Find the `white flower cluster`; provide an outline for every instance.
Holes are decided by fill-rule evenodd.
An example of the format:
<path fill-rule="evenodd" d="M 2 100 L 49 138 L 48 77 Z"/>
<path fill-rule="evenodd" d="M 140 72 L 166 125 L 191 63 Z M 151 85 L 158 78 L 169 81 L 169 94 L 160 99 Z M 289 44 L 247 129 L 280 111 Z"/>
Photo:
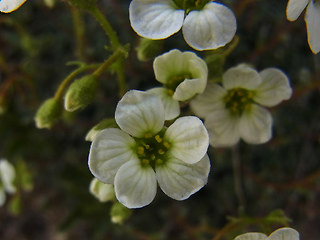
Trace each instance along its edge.
<path fill-rule="evenodd" d="M 204 186 L 207 182 L 210 166 L 210 162 L 206 153 L 209 143 L 213 146 L 230 146 L 236 144 L 242 137 L 246 142 L 255 144 L 267 142 L 271 137 L 272 118 L 269 112 L 261 106 L 272 107 L 291 96 L 291 90 L 288 79 L 284 73 L 274 67 L 258 72 L 252 68 L 243 64 L 228 70 L 223 76 L 222 86 L 214 83 L 207 83 L 208 71 L 205 61 L 192 52 L 184 52 L 174 49 L 155 58 L 153 65 L 156 79 L 164 86 L 151 89 L 145 92 L 134 90 L 127 92 L 116 106 L 115 120 L 119 128 L 108 128 L 98 132 L 93 139 L 90 151 L 88 164 L 91 172 L 102 183 L 114 185 L 115 195 L 118 201 L 129 208 L 138 208 L 149 204 L 154 199 L 158 184 L 165 194 L 176 200 L 184 200 Z M 205 119 L 205 126 L 198 117 L 192 116 L 179 117 L 180 113 L 180 106 L 179 102 L 190 103 L 191 108 L 196 115 Z M 91 192 L 101 201 L 104 197 L 106 191 L 109 195 L 110 185 L 98 185 L 94 179 L 95 187 L 91 187 Z M 165 120 L 170 120 L 170 124 Z"/>

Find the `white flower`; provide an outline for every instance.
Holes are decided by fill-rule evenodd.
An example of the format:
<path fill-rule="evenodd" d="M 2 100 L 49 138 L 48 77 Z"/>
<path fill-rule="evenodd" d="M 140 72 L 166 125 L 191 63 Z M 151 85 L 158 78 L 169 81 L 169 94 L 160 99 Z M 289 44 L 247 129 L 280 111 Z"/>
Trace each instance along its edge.
<path fill-rule="evenodd" d="M 162 83 L 165 86 L 151 89 L 147 92 L 152 92 L 160 97 L 163 103 L 165 111 L 165 119 L 170 120 L 176 118 L 180 113 L 179 101 L 185 101 L 204 91 L 207 83 L 208 71 L 205 61 L 192 52 L 182 52 L 176 49 L 175 49 L 155 58 L 153 65 L 156 80 Z"/>
<path fill-rule="evenodd" d="M 246 233 L 238 236 L 233 240 L 298 240 L 300 239 L 299 234 L 297 231 L 291 228 L 281 228 L 273 232 L 268 236 L 262 233 L 254 232 Z"/>
<path fill-rule="evenodd" d="M 12 194 L 13 193 L 16 191 L 16 187 L 14 186 L 13 182 L 15 178 L 15 172 L 14 168 L 7 160 L 3 159 L 1 159 L 0 162 L 0 205 L 1 207 L 4 203 L 5 201 L 5 192 Z"/>
<path fill-rule="evenodd" d="M 106 202 L 114 199 L 115 197 L 114 188 L 112 184 L 106 184 L 99 181 L 99 180 L 95 178 L 94 177 L 90 183 L 89 189 L 90 193 L 94 196 L 101 202 Z"/>
<path fill-rule="evenodd" d="M 320 3 L 319 1 L 311 0 L 289 0 L 287 5 L 287 9 L 286 12 L 288 20 L 293 21 L 295 21 L 300 15 L 305 8 L 306 8 L 305 19 L 308 35 L 308 42 L 311 49 L 313 53 L 317 54 L 320 50 L 320 27 L 319 29 L 320 21 Z"/>
<path fill-rule="evenodd" d="M 223 74 L 222 86 L 212 83 L 208 83 L 205 92 L 191 101 L 191 107 L 196 114 L 205 119 L 205 125 L 208 130 L 210 138 L 210 144 L 215 147 L 231 146 L 236 144 L 241 137 L 246 142 L 252 144 L 258 144 L 267 142 L 271 137 L 272 118 L 268 110 L 258 105 L 270 107 L 277 105 L 283 100 L 289 99 L 292 93 L 291 87 L 289 85 L 289 81 L 285 74 L 276 68 L 268 68 L 259 73 L 252 68 L 245 65 L 240 65 L 230 69 Z"/>
<path fill-rule="evenodd" d="M 121 129 L 111 128 L 103 130 L 95 136 L 91 145 L 88 164 L 91 172 L 100 181 L 105 183 L 114 184 L 115 192 L 118 201 L 129 208 L 138 208 L 149 204 L 154 199 L 158 183 L 163 192 L 172 198 L 178 200 L 184 200 L 203 187 L 206 183 L 210 168 L 210 162 L 206 153 L 209 142 L 207 131 L 198 117 L 184 117 L 177 119 L 169 128 L 164 127 L 164 109 L 160 98 L 152 94 L 133 90 L 126 93 L 118 104 L 115 113 L 115 119 Z"/>
<path fill-rule="evenodd" d="M 230 42 L 234 36 L 236 31 L 236 19 L 232 11 L 224 5 L 213 1 L 203 0 L 194 1 L 172 0 L 133 0 L 130 5 L 129 10 L 129 16 L 132 27 L 140 36 L 151 39 L 163 39 L 168 37 L 179 31 L 181 28 L 185 39 L 188 44 L 195 49 L 200 50 L 216 49 Z"/>
<path fill-rule="evenodd" d="M 9 13 L 16 10 L 17 9 L 27 0 L 0 0 L 0 12 Z"/>

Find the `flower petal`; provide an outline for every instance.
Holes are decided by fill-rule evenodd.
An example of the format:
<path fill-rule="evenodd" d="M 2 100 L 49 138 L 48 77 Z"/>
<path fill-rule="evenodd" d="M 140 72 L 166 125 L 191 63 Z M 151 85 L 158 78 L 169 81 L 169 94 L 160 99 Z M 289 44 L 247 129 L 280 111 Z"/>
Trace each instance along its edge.
<path fill-rule="evenodd" d="M 311 0 L 307 8 L 305 16 L 305 20 L 307 28 L 308 36 L 308 42 L 311 49 L 314 54 L 317 54 L 320 50 L 320 40 L 319 42 L 320 36 L 320 31 L 319 27 L 320 21 L 320 6 L 319 2 L 315 3 L 314 4 Z"/>
<path fill-rule="evenodd" d="M 289 0 L 288 2 L 286 11 L 287 19 L 291 21 L 295 21 L 300 15 L 304 9 L 310 1 L 311 0 Z"/>
<path fill-rule="evenodd" d="M 0 2 L 0 12 L 9 13 L 16 10 L 17 9 L 27 0 L 3 0 L 1 1 Z"/>
<path fill-rule="evenodd" d="M 254 101 L 262 105 L 270 107 L 274 106 L 278 104 L 282 101 L 290 98 L 292 94 L 292 90 L 289 84 L 289 80 L 283 72 L 278 69 L 274 68 L 268 68 L 259 73 L 262 79 L 262 83 L 258 87 L 256 93 L 254 97 Z"/>
<path fill-rule="evenodd" d="M 191 195 L 200 190 L 207 182 L 208 176 L 210 169 L 210 162 L 207 153 L 200 161 L 194 164 L 187 164 L 175 158 L 169 159 L 165 165 L 156 167 L 156 176 L 160 187 L 165 194 L 174 199 L 179 200 L 183 200 L 187 199 Z"/>
<path fill-rule="evenodd" d="M 88 164 L 90 170 L 95 177 L 99 179 L 99 181 L 106 183 L 113 184 L 116 173 L 121 166 L 128 161 L 136 158 L 133 151 L 131 149 L 135 142 L 128 134 L 118 129 L 113 128 L 109 128 L 101 131 L 95 137 L 92 143 L 90 150 Z"/>
<path fill-rule="evenodd" d="M 272 119 L 271 115 L 269 111 L 257 105 L 253 104 L 248 111 L 244 111 L 240 119 L 239 125 L 240 135 L 242 139 L 248 143 L 253 144 L 260 144 L 269 141 L 272 135 L 271 129 L 272 125 Z"/>
<path fill-rule="evenodd" d="M 129 7 L 129 16 L 132 27 L 137 34 L 143 37 L 153 39 L 162 39 L 166 38 L 175 33 L 179 31 L 182 26 L 184 18 L 184 10 L 180 10 L 175 8 L 173 3 L 169 0 L 133 0 Z"/>
<path fill-rule="evenodd" d="M 120 203 L 121 203 L 128 208 L 139 208 L 150 204 L 156 195 L 157 185 L 155 173 L 151 167 L 141 167 L 141 166 L 139 161 L 129 161 L 120 168 L 116 175 L 115 180 L 115 190 L 116 196 Z"/>
<path fill-rule="evenodd" d="M 215 110 L 224 108 L 225 104 L 223 101 L 223 97 L 227 94 L 227 91 L 219 85 L 214 83 L 209 82 L 211 83 L 208 83 L 206 88 L 204 92 L 196 97 L 190 102 L 190 106 L 193 112 L 198 116 L 202 118 L 204 118 L 208 115 L 213 111 Z"/>
<path fill-rule="evenodd" d="M 195 163 L 201 160 L 205 154 L 207 150 L 209 142 L 209 139 L 207 131 L 202 122 L 199 118 L 192 116 L 188 116 L 186 117 L 182 117 L 178 119 L 169 127 L 165 133 L 164 138 L 171 144 L 170 153 L 176 158 L 186 163 L 191 164 Z"/>
<path fill-rule="evenodd" d="M 242 234 L 236 237 L 234 240 L 267 240 L 268 237 L 265 234 L 256 232 L 251 232 L 243 234 Z"/>
<path fill-rule="evenodd" d="M 291 228 L 281 228 L 271 233 L 267 240 L 299 240 L 299 233 L 295 230 Z"/>
<path fill-rule="evenodd" d="M 205 120 L 205 126 L 207 127 L 209 135 L 210 143 L 213 147 L 223 147 L 232 146 L 236 144 L 240 139 L 239 126 L 238 122 L 239 120 L 237 116 L 233 116 L 227 109 L 217 109 L 208 115 Z"/>
<path fill-rule="evenodd" d="M 161 98 L 162 103 L 164 107 L 165 113 L 165 120 L 171 120 L 179 116 L 180 112 L 180 108 L 179 103 L 178 101 L 173 99 L 166 88 L 162 88 L 161 87 L 157 88 L 153 88 L 148 90 L 147 92 L 149 92 L 155 94 Z"/>
<path fill-rule="evenodd" d="M 254 69 L 245 64 L 241 64 L 237 66 L 229 69 L 223 74 L 223 87 L 227 89 L 237 88 L 254 89 L 260 84 L 262 80 L 258 72 Z"/>
<path fill-rule="evenodd" d="M 225 6 L 219 3 L 212 2 L 205 5 L 203 9 L 199 11 L 191 11 L 186 17 L 182 29 L 184 37 L 187 43 L 192 47 L 197 50 L 202 50 L 215 49 L 221 47 L 225 45 L 232 40 L 235 34 L 237 25 L 235 16 L 231 10 Z"/>
<path fill-rule="evenodd" d="M 15 170 L 12 164 L 6 160 L 5 159 L 1 159 L 0 162 L 0 182 L 2 182 L 2 185 L 5 191 L 9 193 L 13 193 L 16 192 L 16 188 L 13 183 L 15 178 Z"/>
<path fill-rule="evenodd" d="M 160 98 L 156 95 L 140 91 L 135 90 L 131 90 L 126 93 L 119 102 L 116 109 L 115 115 L 115 119 L 120 128 L 131 135 L 135 137 L 143 137 L 145 133 L 149 132 L 153 134 L 157 133 L 163 128 L 165 119 L 165 113 L 163 105 Z"/>

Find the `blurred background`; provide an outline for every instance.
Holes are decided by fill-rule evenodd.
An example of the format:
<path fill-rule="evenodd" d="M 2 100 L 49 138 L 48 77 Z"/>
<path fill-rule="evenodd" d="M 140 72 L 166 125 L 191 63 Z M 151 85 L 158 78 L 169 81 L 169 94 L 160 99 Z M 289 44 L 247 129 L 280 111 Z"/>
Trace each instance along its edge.
<path fill-rule="evenodd" d="M 12 195 L 7 195 L 6 204 L 0 208 L 0 240 L 124 239 L 151 240 L 232 239 L 239 234 L 251 231 L 259 231 L 268 234 L 282 226 L 290 226 L 300 232 L 301 239 L 320 240 L 320 91 L 320 57 L 312 53 L 307 43 L 305 22 L 302 15 L 296 22 L 290 22 L 285 18 L 287 0 L 234 0 L 218 1 L 230 7 L 237 16 L 238 26 L 237 35 L 238 45 L 221 66 L 223 70 L 241 63 L 250 63 L 260 71 L 268 67 L 279 67 L 290 77 L 293 90 L 292 98 L 271 110 L 274 120 L 272 141 L 262 145 L 248 145 L 242 142 L 234 148 L 209 149 L 211 161 L 211 171 L 207 185 L 188 199 L 181 202 L 170 199 L 162 191 L 158 191 L 156 198 L 149 206 L 131 211 L 131 215 L 121 225 L 111 222 L 110 211 L 113 203 L 100 203 L 88 190 L 92 176 L 87 165 L 90 142 L 85 141 L 86 134 L 95 125 L 105 118 L 112 118 L 119 98 L 116 77 L 110 70 L 100 78 L 100 87 L 94 102 L 84 109 L 72 113 L 64 112 L 62 117 L 50 130 L 36 128 L 34 120 L 35 113 L 43 101 L 53 96 L 60 83 L 76 67 L 66 63 L 74 61 L 97 63 L 104 61 L 110 54 L 105 47 L 109 42 L 98 22 L 87 12 L 72 8 L 65 0 L 29 0 L 16 11 L 9 14 L 0 13 L 0 158 L 6 158 L 16 169 L 18 191 Z M 137 34 L 131 29 L 128 14 L 129 0 L 98 0 L 99 9 L 108 19 L 117 33 L 122 44 L 130 43 L 130 54 L 126 61 L 125 74 L 128 88 L 143 90 L 158 85 L 154 78 L 151 60 L 142 62 L 138 60 L 136 51 L 139 41 Z M 159 54 L 174 48 L 193 51 L 184 41 L 181 31 L 163 42 Z M 219 74 L 215 62 L 210 62 L 211 75 Z M 198 52 L 199 56 L 206 58 L 207 52 Z"/>

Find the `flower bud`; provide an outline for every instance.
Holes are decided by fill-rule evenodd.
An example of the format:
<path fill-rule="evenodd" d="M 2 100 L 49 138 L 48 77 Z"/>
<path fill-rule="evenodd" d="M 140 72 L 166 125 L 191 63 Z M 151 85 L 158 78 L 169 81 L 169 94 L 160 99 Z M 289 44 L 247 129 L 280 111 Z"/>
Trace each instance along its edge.
<path fill-rule="evenodd" d="M 80 108 L 84 108 L 85 107 L 92 102 L 96 94 L 98 83 L 97 79 L 93 76 L 92 75 L 88 75 L 74 81 L 69 87 L 65 96 L 65 109 L 68 111 L 74 111 Z"/>
<path fill-rule="evenodd" d="M 129 209 L 125 207 L 125 206 L 118 202 L 114 203 L 111 209 L 111 220 L 112 222 L 117 224 L 121 224 L 128 219 L 131 215 L 132 211 Z"/>
<path fill-rule="evenodd" d="M 61 103 L 58 100 L 54 98 L 49 98 L 51 99 L 48 99 L 41 105 L 36 114 L 35 119 L 36 124 L 37 128 L 51 128 L 54 123 L 58 120 L 62 113 L 63 108 Z"/>
<path fill-rule="evenodd" d="M 147 61 L 153 59 L 158 55 L 160 54 L 162 48 L 163 42 L 162 40 L 154 40 L 143 38 L 141 38 L 139 44 L 136 49 L 137 53 L 137 58 L 141 61 Z"/>
<path fill-rule="evenodd" d="M 115 199 L 115 195 L 114 188 L 112 184 L 106 184 L 99 181 L 98 179 L 94 178 L 91 182 L 89 188 L 90 193 L 94 196 L 101 202 L 106 202 Z"/>
<path fill-rule="evenodd" d="M 88 10 L 92 9 L 96 7 L 96 0 L 67 0 L 71 5 L 77 8 L 84 9 L 84 10 Z"/>
<path fill-rule="evenodd" d="M 114 118 L 108 118 L 103 120 L 93 127 L 87 134 L 85 138 L 86 141 L 93 141 L 94 138 L 97 133 L 102 130 L 108 128 L 118 128 L 118 126 Z"/>

